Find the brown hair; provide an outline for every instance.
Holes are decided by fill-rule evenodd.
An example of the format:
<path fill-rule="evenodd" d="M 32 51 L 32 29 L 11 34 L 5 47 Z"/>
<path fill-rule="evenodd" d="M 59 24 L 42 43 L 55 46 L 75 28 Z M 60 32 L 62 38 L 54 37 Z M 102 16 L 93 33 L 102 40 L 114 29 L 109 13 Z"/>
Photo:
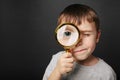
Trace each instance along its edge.
<path fill-rule="evenodd" d="M 96 26 L 96 29 L 98 32 L 100 24 L 99 19 L 96 12 L 91 8 L 89 6 L 81 4 L 73 4 L 71 5 L 70 5 L 63 10 L 60 15 L 58 19 L 58 26 L 62 21 L 63 20 L 68 23 L 77 23 L 75 24 L 80 25 L 82 20 L 87 20 L 89 22 L 94 22 Z"/>

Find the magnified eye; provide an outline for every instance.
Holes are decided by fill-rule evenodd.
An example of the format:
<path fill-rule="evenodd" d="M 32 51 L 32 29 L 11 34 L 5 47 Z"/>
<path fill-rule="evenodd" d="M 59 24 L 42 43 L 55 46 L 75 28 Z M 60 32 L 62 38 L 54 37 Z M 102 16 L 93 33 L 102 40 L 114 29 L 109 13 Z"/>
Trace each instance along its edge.
<path fill-rule="evenodd" d="M 64 33 L 65 36 L 70 36 L 71 34 L 71 32 L 67 31 L 65 32 Z"/>

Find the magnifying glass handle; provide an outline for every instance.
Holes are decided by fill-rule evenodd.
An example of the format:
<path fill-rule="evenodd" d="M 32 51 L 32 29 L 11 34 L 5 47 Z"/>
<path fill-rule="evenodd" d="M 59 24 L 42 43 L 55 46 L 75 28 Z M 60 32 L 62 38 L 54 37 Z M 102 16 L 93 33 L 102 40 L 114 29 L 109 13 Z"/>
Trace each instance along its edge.
<path fill-rule="evenodd" d="M 66 52 L 68 55 L 70 53 L 69 49 L 67 49 Z"/>

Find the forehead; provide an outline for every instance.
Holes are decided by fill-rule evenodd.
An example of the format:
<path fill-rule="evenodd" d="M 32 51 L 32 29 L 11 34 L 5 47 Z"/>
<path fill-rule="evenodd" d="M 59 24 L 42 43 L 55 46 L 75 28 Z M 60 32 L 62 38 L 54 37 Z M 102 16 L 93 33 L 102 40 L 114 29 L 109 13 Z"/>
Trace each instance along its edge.
<path fill-rule="evenodd" d="M 80 31 L 87 32 L 92 32 L 96 31 L 96 27 L 94 22 L 82 21 L 81 25 L 77 25 L 77 26 Z"/>

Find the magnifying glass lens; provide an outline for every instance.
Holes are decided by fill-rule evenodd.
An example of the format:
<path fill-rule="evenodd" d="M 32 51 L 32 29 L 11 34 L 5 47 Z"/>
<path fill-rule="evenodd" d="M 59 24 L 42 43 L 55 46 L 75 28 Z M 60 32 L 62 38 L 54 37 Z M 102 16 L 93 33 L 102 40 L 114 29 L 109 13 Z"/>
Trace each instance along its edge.
<path fill-rule="evenodd" d="M 77 44 L 77 43 L 79 39 L 79 34 L 80 36 L 78 28 L 75 26 L 71 24 L 64 24 L 60 26 L 59 26 L 56 31 L 56 36 L 57 40 L 62 46 L 67 47 L 71 47 L 76 44 Z"/>

